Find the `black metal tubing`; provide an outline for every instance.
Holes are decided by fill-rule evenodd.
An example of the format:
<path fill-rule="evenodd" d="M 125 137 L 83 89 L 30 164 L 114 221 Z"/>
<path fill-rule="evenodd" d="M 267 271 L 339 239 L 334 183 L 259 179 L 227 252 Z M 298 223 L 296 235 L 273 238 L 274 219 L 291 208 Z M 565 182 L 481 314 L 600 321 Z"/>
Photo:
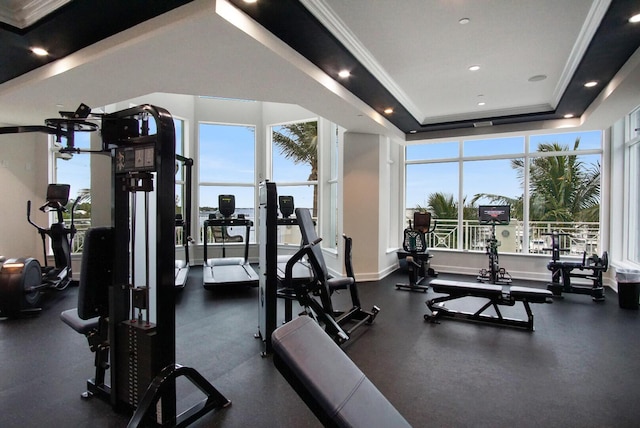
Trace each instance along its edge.
<path fill-rule="evenodd" d="M 171 426 L 176 427 L 185 427 L 212 410 L 225 408 L 231 405 L 231 402 L 214 387 L 199 373 L 195 369 L 175 364 L 164 368 L 154 380 L 146 392 L 127 427 L 131 428 L 145 426 L 149 426 L 158 401 L 167 393 L 171 393 L 171 389 L 177 378 L 183 376 L 186 378 L 206 395 L 206 398 L 182 413 L 176 416 L 174 422 Z"/>
<path fill-rule="evenodd" d="M 129 318 L 130 297 L 129 292 L 130 263 L 129 256 L 130 223 L 129 171 L 122 169 L 116 154 L 116 149 L 134 147 L 145 144 L 153 146 L 156 200 L 156 248 L 155 273 L 157 337 L 157 346 L 163 351 L 151 357 L 159 368 L 175 364 L 175 303 L 174 299 L 175 233 L 175 131 L 172 116 L 164 109 L 149 105 L 143 105 L 106 115 L 102 118 L 103 138 L 103 149 L 112 151 L 113 198 L 112 202 L 113 222 L 116 231 L 115 248 L 114 285 L 110 292 L 109 336 L 111 340 L 111 404 L 117 409 L 125 407 L 123 397 L 118 397 L 120 379 L 117 374 L 127 367 L 119 367 L 118 354 L 128 347 L 128 343 L 120 343 L 117 332 L 118 325 Z M 175 419 L 175 383 L 162 402 L 162 416 L 168 420 Z M 157 131 L 156 135 L 148 135 L 148 118 L 155 120 Z M 136 122 L 136 129 L 130 126 Z"/>
<path fill-rule="evenodd" d="M 277 194 L 276 183 L 266 181 L 259 184 L 259 197 L 260 203 L 259 214 L 259 259 L 260 265 L 259 288 L 259 328 L 256 337 L 261 338 L 264 343 L 263 356 L 273 353 L 271 336 L 276 327 L 277 307 L 277 289 L 278 285 L 277 270 L 277 228 L 278 224 L 277 213 Z"/>
<path fill-rule="evenodd" d="M 443 302 L 457 299 L 463 297 L 472 296 L 470 293 L 463 295 L 458 295 L 444 296 L 428 300 L 426 303 L 431 313 L 424 316 L 426 321 L 435 322 L 439 319 L 444 317 L 455 318 L 469 321 L 480 322 L 523 328 L 530 331 L 534 331 L 533 314 L 526 299 L 522 301 L 527 315 L 527 320 L 523 320 L 503 317 L 497 305 L 515 306 L 515 301 L 510 299 L 491 299 L 475 312 L 470 312 L 453 310 L 444 306 Z M 490 307 L 494 307 L 497 317 L 482 313 Z"/>
<path fill-rule="evenodd" d="M 182 162 L 185 169 L 185 186 L 184 205 L 183 228 L 183 241 L 182 243 L 184 247 L 186 264 L 189 264 L 190 260 L 189 253 L 189 243 L 191 239 L 191 224 L 192 204 L 191 206 L 192 198 L 192 177 L 194 160 L 192 158 L 188 158 L 176 154 L 176 159 Z"/>
<path fill-rule="evenodd" d="M 529 303 L 552 303 L 551 294 L 548 290 L 543 290 L 525 287 L 510 287 L 504 290 L 501 286 L 451 281 L 446 281 L 441 283 L 435 282 L 430 283 L 436 293 L 444 293 L 448 295 L 433 298 L 425 302 L 431 313 L 423 315 L 425 320 L 437 323 L 437 320 L 444 317 L 457 318 L 470 321 L 476 321 L 523 328 L 534 331 L 534 318 Z M 444 302 L 465 297 L 473 297 L 487 299 L 486 303 L 473 313 L 451 309 L 444 306 Z M 502 316 L 498 306 L 514 306 L 518 301 L 522 302 L 527 314 L 527 320 L 507 318 Z M 488 315 L 483 312 L 493 306 L 497 316 Z"/>
<path fill-rule="evenodd" d="M 203 243 L 204 245 L 204 254 L 203 256 L 205 264 L 208 258 L 206 231 L 212 227 L 245 226 L 245 237 L 244 258 L 245 264 L 248 260 L 250 230 L 253 225 L 252 220 L 241 218 L 221 218 L 219 219 L 208 219 L 204 221 L 205 238 Z M 224 243 L 224 229 L 223 232 L 223 258 L 226 257 Z"/>

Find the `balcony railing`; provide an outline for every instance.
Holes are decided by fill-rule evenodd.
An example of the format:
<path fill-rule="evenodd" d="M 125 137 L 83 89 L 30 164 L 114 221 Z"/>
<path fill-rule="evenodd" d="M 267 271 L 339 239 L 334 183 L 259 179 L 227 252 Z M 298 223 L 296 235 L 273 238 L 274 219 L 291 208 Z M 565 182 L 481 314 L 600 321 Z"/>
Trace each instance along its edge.
<path fill-rule="evenodd" d="M 559 240 L 560 247 L 567 255 L 600 254 L 599 243 L 600 236 L 599 223 L 595 222 L 554 222 L 534 221 L 529 223 L 528 246 L 524 242 L 524 222 L 512 219 L 509 225 L 496 225 L 496 237 L 500 243 L 500 252 L 507 253 L 524 253 L 526 247 L 529 253 L 549 253 L 551 246 L 551 237 L 547 235 L 553 231 L 568 234 L 567 236 L 561 236 Z M 429 248 L 459 249 L 458 243 L 460 234 L 462 238 L 462 250 L 470 250 L 485 251 L 487 241 L 491 235 L 491 225 L 479 224 L 478 220 L 463 220 L 461 230 L 457 219 L 438 219 L 434 232 L 426 236 Z M 413 218 L 412 210 L 407 210 L 407 218 Z"/>
<path fill-rule="evenodd" d="M 599 246 L 600 231 L 598 222 L 537 222 L 529 222 L 529 234 L 528 253 L 547 253 L 546 249 L 551 248 L 551 238 L 545 234 L 555 231 L 568 234 L 568 236 L 561 236 L 559 240 L 560 248 L 566 250 L 563 254 L 580 256 L 585 252 L 589 255 L 601 253 Z M 477 220 L 463 220 L 460 231 L 457 219 L 437 219 L 437 224 L 433 233 L 426 236 L 429 248 L 437 248 L 458 249 L 458 235 L 462 233 L 462 250 L 468 250 L 485 251 L 487 239 L 491 236 L 491 226 L 479 224 Z M 500 243 L 499 251 L 503 253 L 524 253 L 524 225 L 522 221 L 512 219 L 509 225 L 504 226 L 496 225 L 496 236 Z M 74 238 L 72 249 L 72 253 L 81 253 L 84 245 L 84 233 L 90 226 L 90 219 L 82 219 L 76 221 L 77 232 Z M 300 235 L 297 227 L 278 227 L 278 242 L 296 245 L 300 243 Z M 227 232 L 231 235 L 245 235 L 244 227 L 229 228 Z M 181 227 L 176 227 L 175 236 L 175 243 L 181 243 L 183 231 Z M 208 243 L 218 242 L 210 231 L 207 235 Z M 202 243 L 204 238 L 204 227 L 200 225 L 198 233 Z M 250 242 L 254 242 L 255 226 L 250 230 Z M 408 209 L 408 213 L 412 216 L 412 212 Z"/>

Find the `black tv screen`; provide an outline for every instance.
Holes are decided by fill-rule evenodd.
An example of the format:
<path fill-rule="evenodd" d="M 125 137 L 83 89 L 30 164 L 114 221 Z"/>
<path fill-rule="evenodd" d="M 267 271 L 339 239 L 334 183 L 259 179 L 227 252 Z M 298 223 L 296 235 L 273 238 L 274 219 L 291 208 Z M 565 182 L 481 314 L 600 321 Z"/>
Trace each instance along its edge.
<path fill-rule="evenodd" d="M 64 206 L 68 203 L 70 190 L 70 185 L 66 184 L 49 184 L 47 190 L 46 200 L 51 203 L 60 203 L 61 206 Z"/>
<path fill-rule="evenodd" d="M 479 223 L 485 223 L 508 224 L 510 221 L 510 205 L 500 205 L 498 206 L 479 206 L 478 211 Z"/>

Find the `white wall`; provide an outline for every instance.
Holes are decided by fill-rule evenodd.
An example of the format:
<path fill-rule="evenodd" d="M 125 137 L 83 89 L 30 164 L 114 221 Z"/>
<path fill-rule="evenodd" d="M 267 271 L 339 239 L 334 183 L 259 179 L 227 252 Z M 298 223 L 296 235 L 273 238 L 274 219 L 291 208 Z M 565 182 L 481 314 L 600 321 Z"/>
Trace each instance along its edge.
<path fill-rule="evenodd" d="M 345 132 L 344 137 L 344 160 L 342 213 L 344 233 L 352 237 L 354 245 L 352 258 L 354 269 L 360 280 L 374 280 L 385 276 L 395 269 L 397 263 L 395 253 L 387 252 L 389 223 L 388 206 L 390 186 L 386 185 L 391 179 L 384 171 L 386 163 L 388 138 L 378 135 Z"/>
<path fill-rule="evenodd" d="M 26 207 L 28 199 L 32 201 L 31 217 L 34 222 L 43 226 L 48 226 L 47 215 L 37 209 L 45 203 L 46 192 L 48 181 L 48 135 L 37 133 L 25 133 L 23 134 L 8 134 L 0 135 L 0 182 L 2 186 L 3 212 L 2 216 L 3 220 L 0 224 L 0 255 L 7 257 L 35 257 L 43 264 L 43 253 L 41 239 L 35 228 L 28 224 L 26 217 Z"/>

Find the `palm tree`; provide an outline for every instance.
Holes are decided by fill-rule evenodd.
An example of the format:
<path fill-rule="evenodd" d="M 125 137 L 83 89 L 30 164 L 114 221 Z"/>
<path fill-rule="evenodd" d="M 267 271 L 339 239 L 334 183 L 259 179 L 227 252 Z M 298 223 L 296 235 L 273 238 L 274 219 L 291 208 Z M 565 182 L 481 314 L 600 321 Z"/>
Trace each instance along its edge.
<path fill-rule="evenodd" d="M 529 171 L 530 213 L 531 220 L 568 222 L 585 221 L 599 221 L 600 187 L 600 165 L 586 165 L 578 159 L 578 155 L 563 155 L 562 156 L 540 157 L 532 159 Z M 547 152 L 570 151 L 569 147 L 554 143 L 543 143 L 538 146 L 538 152 Z M 522 185 L 524 185 L 524 160 L 515 158 L 512 162 L 512 167 L 517 169 Z M 579 138 L 574 142 L 573 151 L 579 150 Z"/>
<path fill-rule="evenodd" d="M 317 181 L 318 175 L 317 133 L 317 121 L 302 122 L 284 125 L 280 126 L 280 131 L 273 131 L 273 141 L 279 148 L 284 157 L 291 160 L 296 164 L 309 164 L 311 170 L 307 180 L 310 181 Z M 313 185 L 313 204 L 312 215 L 317 217 L 317 185 Z"/>
<path fill-rule="evenodd" d="M 595 222 L 599 221 L 600 195 L 600 165 L 587 165 L 580 161 L 577 155 L 563 155 L 559 156 L 537 157 L 532 159 L 529 170 L 530 217 L 531 221 L 586 222 Z M 488 199 L 492 202 L 507 204 L 512 207 L 512 215 L 517 218 L 522 218 L 523 212 L 523 197 L 511 198 L 501 195 L 483 193 L 474 195 L 473 203 L 482 198 Z M 538 146 L 537 152 L 550 152 L 571 151 L 569 147 L 555 143 L 543 143 Z M 521 158 L 511 160 L 511 167 L 516 169 L 522 187 L 524 187 L 525 160 Z M 579 137 L 573 144 L 573 151 L 579 150 Z"/>
<path fill-rule="evenodd" d="M 454 220 L 458 218 L 458 209 L 459 205 L 452 194 L 438 192 L 430 193 L 427 199 L 427 207 L 416 206 L 416 211 L 429 211 L 435 219 Z M 457 245 L 458 227 L 449 223 L 449 227 L 438 228 L 436 234 L 440 237 L 447 236 L 450 238 L 438 239 L 438 246 L 450 246 L 444 242 L 450 242 L 454 249 Z M 463 200 L 463 218 L 468 219 L 475 218 L 477 209 L 472 200 L 471 204 L 466 204 L 466 196 Z"/>

